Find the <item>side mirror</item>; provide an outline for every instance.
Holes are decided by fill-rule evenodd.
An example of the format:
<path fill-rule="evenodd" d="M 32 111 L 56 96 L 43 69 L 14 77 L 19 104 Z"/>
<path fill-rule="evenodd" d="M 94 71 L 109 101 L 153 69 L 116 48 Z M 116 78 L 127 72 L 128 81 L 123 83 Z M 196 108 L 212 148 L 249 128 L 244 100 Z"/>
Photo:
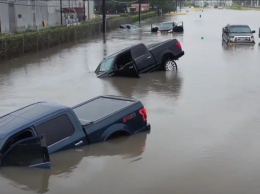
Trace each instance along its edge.
<path fill-rule="evenodd" d="M 251 33 L 255 33 L 255 30 L 252 30 Z"/>

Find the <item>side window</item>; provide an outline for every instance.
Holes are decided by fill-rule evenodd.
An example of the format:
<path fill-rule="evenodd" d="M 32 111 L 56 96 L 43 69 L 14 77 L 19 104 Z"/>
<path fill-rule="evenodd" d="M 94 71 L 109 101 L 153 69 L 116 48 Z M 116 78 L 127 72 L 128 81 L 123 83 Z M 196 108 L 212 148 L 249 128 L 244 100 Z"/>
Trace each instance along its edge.
<path fill-rule="evenodd" d="M 57 142 L 70 136 L 74 133 L 75 130 L 67 115 L 62 115 L 35 126 L 35 129 L 38 135 L 44 134 L 46 138 L 47 146 L 49 146 Z"/>
<path fill-rule="evenodd" d="M 146 54 L 147 50 L 147 48 L 142 44 L 140 44 L 136 46 L 131 49 L 132 58 L 135 59 L 145 54 Z"/>
<path fill-rule="evenodd" d="M 3 146 L 2 153 L 5 153 L 12 145 L 21 140 L 26 138 L 33 137 L 33 134 L 31 130 L 29 129 L 27 129 L 19 133 L 14 135 L 8 139 L 5 145 Z"/>

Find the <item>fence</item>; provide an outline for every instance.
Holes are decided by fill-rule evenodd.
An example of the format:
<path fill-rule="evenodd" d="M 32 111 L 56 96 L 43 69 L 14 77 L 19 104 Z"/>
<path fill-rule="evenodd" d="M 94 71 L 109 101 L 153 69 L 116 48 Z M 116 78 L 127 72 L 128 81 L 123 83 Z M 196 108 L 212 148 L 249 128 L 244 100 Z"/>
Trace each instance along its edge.
<path fill-rule="evenodd" d="M 3 36 L 0 35 L 0 61 L 20 56 L 26 53 L 44 50 L 57 45 L 70 42 L 75 41 L 82 39 L 88 39 L 98 35 L 102 32 L 102 21 L 94 21 L 92 22 L 85 22 L 77 25 L 54 27 L 56 28 L 50 28 L 37 31 L 32 31 Z M 137 16 L 133 16 L 131 17 L 121 17 L 111 18 L 107 19 L 106 31 L 109 31 L 118 28 L 120 24 L 131 23 L 137 20 Z M 143 19 L 150 17 L 156 16 L 156 13 L 151 14 L 147 13 L 143 15 Z"/>

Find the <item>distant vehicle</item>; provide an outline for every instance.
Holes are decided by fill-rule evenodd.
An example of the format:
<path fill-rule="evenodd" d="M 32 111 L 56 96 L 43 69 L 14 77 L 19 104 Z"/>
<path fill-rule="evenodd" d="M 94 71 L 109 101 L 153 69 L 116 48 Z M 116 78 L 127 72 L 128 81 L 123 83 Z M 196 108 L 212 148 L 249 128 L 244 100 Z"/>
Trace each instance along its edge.
<path fill-rule="evenodd" d="M 223 7 L 219 6 L 218 9 L 223 9 Z"/>
<path fill-rule="evenodd" d="M 247 25 L 229 25 L 229 24 L 222 29 L 222 40 L 228 44 L 255 44 L 254 37 L 253 33 L 255 33 L 255 30 L 251 30 L 249 26 Z"/>
<path fill-rule="evenodd" d="M 150 126 L 147 122 L 147 115 L 146 110 L 141 102 L 137 100 L 116 96 L 99 96 L 70 108 L 63 105 L 47 102 L 40 102 L 32 104 L 0 117 L 0 166 L 23 166 L 49 168 L 50 164 L 49 154 L 67 149 L 74 148 L 89 144 L 105 141 L 111 138 L 123 135 L 130 135 L 149 130 Z"/>
<path fill-rule="evenodd" d="M 183 22 L 176 23 L 174 22 L 164 22 L 160 24 L 158 25 L 160 26 L 156 27 L 151 26 L 151 32 L 162 32 L 160 33 L 164 32 L 169 33 L 177 32 L 182 33 L 184 31 Z"/>
<path fill-rule="evenodd" d="M 214 5 L 214 8 L 218 8 L 218 5 Z"/>
<path fill-rule="evenodd" d="M 103 59 L 96 69 L 95 72 L 99 78 L 118 76 L 135 77 L 139 78 L 139 74 L 151 72 L 159 70 L 166 70 L 164 71 L 173 70 L 177 70 L 177 65 L 175 61 L 184 55 L 184 51 L 182 49 L 181 45 L 177 39 L 172 39 L 147 47 L 141 43 L 127 48 Z"/>
<path fill-rule="evenodd" d="M 138 26 L 130 24 L 123 24 L 119 26 L 119 28 L 124 29 L 133 30 L 140 29 Z"/>

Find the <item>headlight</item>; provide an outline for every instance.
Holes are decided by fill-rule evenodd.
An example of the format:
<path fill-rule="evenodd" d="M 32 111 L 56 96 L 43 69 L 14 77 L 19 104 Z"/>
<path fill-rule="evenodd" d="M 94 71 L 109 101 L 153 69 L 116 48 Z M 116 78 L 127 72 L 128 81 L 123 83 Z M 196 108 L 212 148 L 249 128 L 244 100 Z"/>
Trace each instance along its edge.
<path fill-rule="evenodd" d="M 167 32 L 170 33 L 173 31 L 173 30 L 172 29 Z"/>

